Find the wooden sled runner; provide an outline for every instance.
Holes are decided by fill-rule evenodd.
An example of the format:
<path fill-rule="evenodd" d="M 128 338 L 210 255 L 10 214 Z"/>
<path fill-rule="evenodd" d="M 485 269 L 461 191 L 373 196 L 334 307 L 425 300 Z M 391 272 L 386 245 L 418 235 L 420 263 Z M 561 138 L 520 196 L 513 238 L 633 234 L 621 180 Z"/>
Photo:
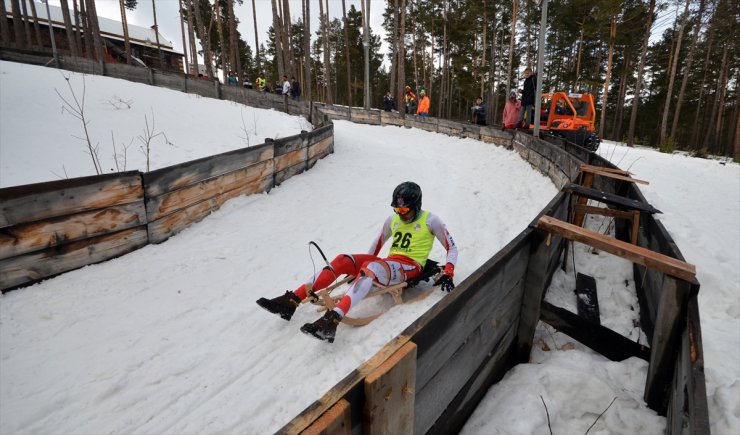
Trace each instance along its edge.
<path fill-rule="evenodd" d="M 393 297 L 394 305 L 397 305 L 416 302 L 425 299 L 433 292 L 433 288 L 423 292 L 419 295 L 408 300 L 404 301 L 402 297 L 403 290 L 409 288 L 414 287 L 422 281 L 427 281 L 431 278 L 434 282 L 439 278 L 442 272 L 441 268 L 437 262 L 428 259 L 419 277 L 391 286 L 383 286 L 374 282 L 374 288 L 370 290 L 366 298 L 389 294 Z M 330 292 L 354 280 L 356 276 L 348 275 L 338 282 L 326 288 L 313 292 L 310 285 L 305 286 L 309 296 L 302 303 L 310 302 L 320 307 L 319 311 L 330 310 L 334 308 L 344 295 L 332 296 Z M 344 316 L 341 322 L 353 326 L 365 326 L 385 313 L 381 312 L 374 315 L 362 317 L 356 317 Z"/>

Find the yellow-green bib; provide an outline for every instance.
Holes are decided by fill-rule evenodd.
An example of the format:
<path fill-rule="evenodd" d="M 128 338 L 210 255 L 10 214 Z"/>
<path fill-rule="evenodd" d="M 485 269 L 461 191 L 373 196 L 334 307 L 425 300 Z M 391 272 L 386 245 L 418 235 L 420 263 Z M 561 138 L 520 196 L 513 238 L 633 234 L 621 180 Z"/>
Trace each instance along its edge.
<path fill-rule="evenodd" d="M 404 223 L 397 214 L 392 217 L 390 225 L 393 243 L 389 251 L 389 255 L 402 255 L 411 258 L 424 267 L 434 242 L 434 234 L 428 229 L 426 221 L 429 215 L 429 211 L 424 211 L 419 218 L 409 223 Z"/>

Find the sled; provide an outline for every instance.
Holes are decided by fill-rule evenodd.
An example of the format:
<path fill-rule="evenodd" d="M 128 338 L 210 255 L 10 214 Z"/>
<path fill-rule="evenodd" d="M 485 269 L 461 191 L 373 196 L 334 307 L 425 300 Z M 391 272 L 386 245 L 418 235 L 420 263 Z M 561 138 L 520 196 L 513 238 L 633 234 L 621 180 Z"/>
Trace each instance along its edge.
<path fill-rule="evenodd" d="M 414 279 L 390 286 L 383 286 L 375 281 L 374 286 L 368 294 L 365 299 L 388 294 L 392 296 L 395 305 L 407 304 L 420 301 L 430 296 L 433 292 L 433 287 L 417 296 L 404 301 L 402 297 L 403 290 L 414 287 L 422 281 L 427 281 L 431 279 L 435 281 L 442 276 L 442 269 L 437 262 L 428 259 L 421 274 Z M 303 304 L 309 302 L 319 306 L 319 311 L 333 310 L 344 295 L 332 296 L 331 293 L 338 288 L 349 283 L 355 279 L 355 275 L 347 275 L 345 278 L 326 288 L 313 292 L 310 284 L 306 286 L 308 297 L 304 299 Z M 381 312 L 374 315 L 359 317 L 344 316 L 341 322 L 353 326 L 365 326 L 385 313 Z"/>

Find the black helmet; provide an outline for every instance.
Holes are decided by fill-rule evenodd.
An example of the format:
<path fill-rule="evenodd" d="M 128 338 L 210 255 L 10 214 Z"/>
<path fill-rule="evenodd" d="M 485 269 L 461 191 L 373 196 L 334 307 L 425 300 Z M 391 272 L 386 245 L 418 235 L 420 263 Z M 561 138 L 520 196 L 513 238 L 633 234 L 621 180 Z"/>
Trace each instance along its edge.
<path fill-rule="evenodd" d="M 417 215 L 421 209 L 422 201 L 422 192 L 420 186 L 413 182 L 408 181 L 398 185 L 394 190 L 391 205 L 393 207 L 408 207 L 415 211 Z"/>

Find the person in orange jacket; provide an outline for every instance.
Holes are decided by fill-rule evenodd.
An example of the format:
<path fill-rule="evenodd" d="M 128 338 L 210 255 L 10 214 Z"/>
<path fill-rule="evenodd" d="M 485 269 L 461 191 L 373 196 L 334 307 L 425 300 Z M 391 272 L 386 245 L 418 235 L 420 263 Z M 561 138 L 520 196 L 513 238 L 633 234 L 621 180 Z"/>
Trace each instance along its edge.
<path fill-rule="evenodd" d="M 430 100 L 428 96 L 426 96 L 425 90 L 422 89 L 419 94 L 421 98 L 418 106 L 417 115 L 423 117 L 427 117 L 429 112 Z"/>

